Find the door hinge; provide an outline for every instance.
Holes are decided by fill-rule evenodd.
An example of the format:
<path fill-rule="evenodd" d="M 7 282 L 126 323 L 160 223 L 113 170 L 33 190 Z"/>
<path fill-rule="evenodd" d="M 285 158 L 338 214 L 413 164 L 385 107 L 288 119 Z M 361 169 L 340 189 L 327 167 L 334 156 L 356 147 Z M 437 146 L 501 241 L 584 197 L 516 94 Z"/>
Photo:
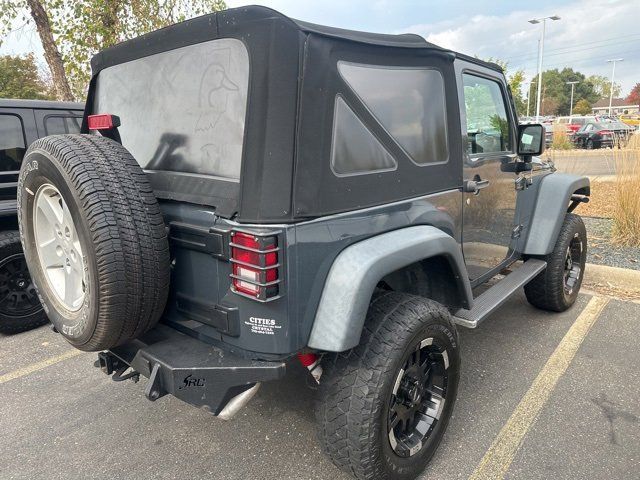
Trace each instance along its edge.
<path fill-rule="evenodd" d="M 513 228 L 512 233 L 511 235 L 512 239 L 519 238 L 523 229 L 523 225 L 521 224 Z"/>
<path fill-rule="evenodd" d="M 520 176 L 515 179 L 515 189 L 516 191 L 520 191 L 524 190 L 529 186 L 532 184 L 532 180 L 524 176 Z"/>

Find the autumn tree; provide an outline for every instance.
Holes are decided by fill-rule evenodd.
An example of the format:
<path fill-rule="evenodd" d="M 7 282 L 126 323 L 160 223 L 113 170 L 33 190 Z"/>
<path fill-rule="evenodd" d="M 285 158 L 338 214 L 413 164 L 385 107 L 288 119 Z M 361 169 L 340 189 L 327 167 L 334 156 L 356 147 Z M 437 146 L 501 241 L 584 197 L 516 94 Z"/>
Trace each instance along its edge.
<path fill-rule="evenodd" d="M 599 95 L 599 99 L 605 98 L 609 98 L 611 89 L 611 80 L 605 76 L 599 75 L 592 75 L 587 78 L 587 81 L 593 85 L 595 92 Z M 613 91 L 613 97 L 615 98 L 620 96 L 622 89 L 620 84 L 614 82 Z"/>
<path fill-rule="evenodd" d="M 640 105 L 640 83 L 636 83 L 636 84 L 632 89 L 626 100 L 630 104 L 636 105 Z"/>
<path fill-rule="evenodd" d="M 45 51 L 45 58 L 50 68 L 58 99 L 80 98 L 84 97 L 90 74 L 90 58 L 100 50 L 126 40 L 186 19 L 226 8 L 225 0 L 105 0 L 88 0 L 73 2 L 62 0 L 0 0 L 0 37 L 6 33 L 13 20 L 20 16 L 33 22 L 37 29 Z"/>
<path fill-rule="evenodd" d="M 592 112 L 591 104 L 585 99 L 580 99 L 575 105 L 573 109 L 573 113 L 577 115 L 586 115 Z"/>
<path fill-rule="evenodd" d="M 33 53 L 25 56 L 0 56 L 0 98 L 37 99 L 50 99 L 54 97 L 49 87 L 46 82 L 41 76 L 38 70 Z"/>

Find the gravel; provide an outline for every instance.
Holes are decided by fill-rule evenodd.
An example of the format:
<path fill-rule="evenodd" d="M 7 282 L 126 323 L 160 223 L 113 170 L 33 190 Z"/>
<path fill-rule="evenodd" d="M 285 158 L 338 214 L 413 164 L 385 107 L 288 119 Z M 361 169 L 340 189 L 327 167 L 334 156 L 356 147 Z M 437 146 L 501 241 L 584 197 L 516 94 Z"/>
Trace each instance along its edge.
<path fill-rule="evenodd" d="M 640 247 L 624 247 L 611 244 L 611 231 L 613 222 L 611 219 L 603 218 L 583 217 L 586 226 L 588 237 L 588 249 L 587 262 L 597 264 L 636 270 L 640 270 Z"/>

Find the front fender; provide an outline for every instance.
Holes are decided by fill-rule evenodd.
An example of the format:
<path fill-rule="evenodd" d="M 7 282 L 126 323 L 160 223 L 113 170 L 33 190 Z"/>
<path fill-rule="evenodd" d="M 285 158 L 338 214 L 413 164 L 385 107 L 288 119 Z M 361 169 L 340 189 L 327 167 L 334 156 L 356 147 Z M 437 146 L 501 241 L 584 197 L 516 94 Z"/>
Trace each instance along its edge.
<path fill-rule="evenodd" d="M 552 252 L 570 202 L 571 195 L 577 192 L 586 195 L 590 195 L 590 182 L 587 177 L 570 174 L 554 173 L 546 176 L 541 180 L 530 224 L 528 236 L 522 253 L 526 255 L 546 255 Z"/>
<path fill-rule="evenodd" d="M 459 245 L 454 238 L 433 226 L 413 226 L 385 233 L 356 243 L 348 247 L 337 256 L 328 274 L 316 314 L 308 345 L 315 349 L 338 352 L 348 350 L 358 344 L 370 301 L 377 283 L 385 276 L 399 269 L 419 261 L 436 256 L 442 256 L 447 259 L 454 274 L 460 297 L 467 308 L 471 307 L 472 295 L 464 261 Z"/>

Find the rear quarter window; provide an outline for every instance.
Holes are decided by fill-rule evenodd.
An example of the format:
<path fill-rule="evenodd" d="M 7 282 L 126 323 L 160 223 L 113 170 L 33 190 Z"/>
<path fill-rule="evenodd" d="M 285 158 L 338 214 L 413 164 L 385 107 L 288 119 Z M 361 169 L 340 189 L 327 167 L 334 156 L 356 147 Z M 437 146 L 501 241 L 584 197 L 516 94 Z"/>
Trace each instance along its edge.
<path fill-rule="evenodd" d="M 338 63 L 339 73 L 378 121 L 415 164 L 425 165 L 448 162 L 447 126 L 444 82 L 442 74 L 438 70 L 431 68 L 399 67 L 377 66 L 357 64 L 342 61 Z"/>

